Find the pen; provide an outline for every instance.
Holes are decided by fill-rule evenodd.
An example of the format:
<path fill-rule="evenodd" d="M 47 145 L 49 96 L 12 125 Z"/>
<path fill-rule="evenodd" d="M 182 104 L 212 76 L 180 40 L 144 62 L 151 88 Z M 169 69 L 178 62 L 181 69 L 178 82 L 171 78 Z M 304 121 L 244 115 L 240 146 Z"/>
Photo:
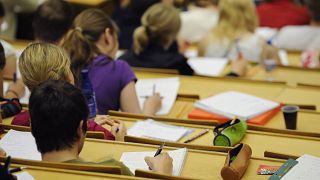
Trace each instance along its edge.
<path fill-rule="evenodd" d="M 138 97 L 147 99 L 152 96 L 140 96 Z M 160 99 L 163 99 L 163 96 L 160 96 Z"/>
<path fill-rule="evenodd" d="M 161 155 L 161 152 L 165 144 L 165 142 L 163 142 L 157 150 L 154 156 L 155 157 L 159 155 L 160 153 Z"/>
<path fill-rule="evenodd" d="M 155 95 L 156 91 L 156 84 L 153 84 L 153 95 Z"/>
<path fill-rule="evenodd" d="M 184 140 L 184 143 L 188 143 L 200 137 L 209 132 L 209 129 L 206 129 L 202 131 L 198 134 L 194 136 L 189 139 L 188 138 L 185 142 Z"/>
<path fill-rule="evenodd" d="M 10 173 L 13 173 L 17 172 L 22 171 L 22 168 L 20 167 L 16 168 L 12 169 L 11 168 Z"/>
<path fill-rule="evenodd" d="M 119 131 L 119 127 L 116 128 L 116 133 L 120 132 Z"/>

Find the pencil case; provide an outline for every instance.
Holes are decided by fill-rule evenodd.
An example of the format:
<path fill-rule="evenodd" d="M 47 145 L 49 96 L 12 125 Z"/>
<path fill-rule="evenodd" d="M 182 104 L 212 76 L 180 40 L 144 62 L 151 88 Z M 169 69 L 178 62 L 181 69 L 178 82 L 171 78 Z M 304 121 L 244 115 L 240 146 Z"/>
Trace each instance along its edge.
<path fill-rule="evenodd" d="M 252 151 L 249 145 L 240 143 L 242 144 L 239 144 L 228 152 L 227 157 L 225 161 L 224 167 L 221 170 L 221 175 L 224 180 L 240 180 L 241 178 L 244 174 L 249 164 L 252 153 Z"/>
<path fill-rule="evenodd" d="M 216 126 L 213 131 L 215 136 L 213 142 L 214 145 L 217 146 L 233 146 L 237 144 L 241 141 L 245 134 L 247 129 L 247 125 L 246 122 L 238 119 L 234 120 L 231 120 L 223 124 Z"/>

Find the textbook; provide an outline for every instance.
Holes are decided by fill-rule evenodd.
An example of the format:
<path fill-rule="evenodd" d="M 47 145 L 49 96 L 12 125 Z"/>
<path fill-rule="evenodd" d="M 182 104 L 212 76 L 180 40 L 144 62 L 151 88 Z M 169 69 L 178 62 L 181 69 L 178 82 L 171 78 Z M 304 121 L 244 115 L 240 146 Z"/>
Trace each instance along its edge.
<path fill-rule="evenodd" d="M 206 76 L 215 77 L 220 75 L 225 68 L 228 62 L 228 59 L 224 58 L 210 58 L 202 57 L 198 57 L 196 58 L 190 58 L 187 63 L 188 63 L 195 72 L 196 74 Z"/>
<path fill-rule="evenodd" d="M 153 93 L 159 93 L 162 99 L 162 104 L 161 109 L 155 114 L 158 115 L 165 115 L 169 114 L 171 109 L 175 102 L 178 92 L 180 85 L 180 81 L 178 77 L 174 77 L 170 78 L 166 78 L 146 79 L 139 79 L 137 83 L 136 84 L 136 90 L 139 102 L 140 108 L 143 109 L 144 102 L 148 97 L 153 95 Z"/>
<path fill-rule="evenodd" d="M 119 160 L 128 167 L 133 174 L 135 174 L 135 170 L 139 169 L 144 170 L 149 170 L 149 168 L 144 159 L 146 156 L 153 157 L 154 157 L 156 150 L 155 151 L 143 152 L 124 152 Z M 166 152 L 170 155 L 169 156 L 173 159 L 173 174 L 174 176 L 178 176 L 180 175 L 184 165 L 188 150 L 186 149 L 188 148 L 182 148 L 180 149 Z"/>
<path fill-rule="evenodd" d="M 34 137 L 32 136 L 31 132 L 25 132 L 13 130 L 11 128 L 6 134 L 0 141 L 0 147 L 4 149 L 7 154 L 15 158 L 18 158 L 32 160 L 42 160 L 40 152 L 38 152 Z"/>
<path fill-rule="evenodd" d="M 28 88 L 25 88 L 25 95 L 21 98 L 19 100 L 20 103 L 26 105 L 30 104 L 29 103 L 29 98 L 31 93 Z M 7 82 L 3 82 L 3 92 L 6 92 L 7 91 L 9 87 L 9 83 Z"/>
<path fill-rule="evenodd" d="M 149 120 L 142 121 L 138 121 L 129 129 L 128 130 L 128 135 L 133 136 L 139 137 L 143 137 L 160 140 L 163 141 L 169 141 L 176 142 L 180 140 L 180 139 L 193 132 L 193 129 L 188 128 L 179 126 L 176 126 L 159 122 L 153 120 L 151 119 L 147 119 Z"/>
<path fill-rule="evenodd" d="M 239 92 L 233 91 L 227 91 L 207 98 L 202 100 L 197 101 L 194 105 L 195 107 L 205 111 L 223 116 L 230 119 L 237 117 L 242 120 L 247 120 L 267 112 L 276 108 L 281 105 L 279 103 L 261 98 L 247 94 Z"/>

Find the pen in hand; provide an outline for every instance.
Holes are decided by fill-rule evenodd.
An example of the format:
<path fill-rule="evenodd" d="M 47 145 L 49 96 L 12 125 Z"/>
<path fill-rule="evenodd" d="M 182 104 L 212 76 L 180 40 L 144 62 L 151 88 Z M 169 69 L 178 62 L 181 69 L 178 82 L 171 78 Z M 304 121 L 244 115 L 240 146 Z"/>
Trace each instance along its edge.
<path fill-rule="evenodd" d="M 15 71 L 13 74 L 13 82 L 16 83 L 17 79 L 17 75 Z"/>
<path fill-rule="evenodd" d="M 161 155 L 161 152 L 165 144 L 165 142 L 163 142 L 157 150 L 154 156 L 155 157 L 159 155 L 160 153 Z"/>

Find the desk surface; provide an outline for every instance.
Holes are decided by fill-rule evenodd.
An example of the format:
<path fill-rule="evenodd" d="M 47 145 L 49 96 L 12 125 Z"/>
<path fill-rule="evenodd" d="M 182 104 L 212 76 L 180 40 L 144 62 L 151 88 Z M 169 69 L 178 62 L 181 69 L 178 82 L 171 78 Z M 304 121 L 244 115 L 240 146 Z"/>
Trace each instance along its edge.
<path fill-rule="evenodd" d="M 89 180 L 87 179 L 94 180 L 117 179 L 124 179 L 122 180 L 131 179 L 143 179 L 145 178 L 132 177 L 117 175 L 99 173 L 87 172 L 78 171 L 66 170 L 62 170 L 50 168 L 33 167 L 29 167 L 22 170 L 24 171 L 21 172 L 27 172 L 33 177 L 36 179 L 42 179 L 55 180 L 59 179 L 78 180 Z"/>
<path fill-rule="evenodd" d="M 320 147 L 320 138 L 306 137 L 296 136 L 265 132 L 260 132 L 256 131 L 248 130 L 246 135 L 242 141 L 242 142 L 250 145 L 253 151 L 253 155 L 259 157 L 264 157 L 264 151 L 269 151 L 281 153 L 286 154 L 292 154 L 298 156 L 308 153 L 316 156 L 320 156 L 320 152 L 318 150 Z M 208 146 L 212 146 L 212 144 L 214 137 L 212 130 L 213 128 L 209 126 L 197 125 L 193 125 L 178 123 L 169 123 L 171 124 L 178 125 L 195 129 L 193 133 L 183 138 L 179 142 L 181 143 L 197 134 L 204 129 L 210 129 L 209 133 L 191 142 L 189 144 Z M 129 129 L 136 121 L 140 119 L 117 116 L 116 118 L 123 120 Z M 287 151 L 290 149 L 290 152 Z M 303 146 L 300 145 L 303 144 Z"/>
<path fill-rule="evenodd" d="M 211 95 L 230 90 L 243 92 L 260 97 L 284 103 L 316 105 L 318 110 L 320 109 L 320 88 L 304 87 L 291 87 L 284 84 L 276 83 L 261 82 L 257 81 L 244 80 L 233 78 L 210 78 L 204 77 L 186 76 L 167 74 L 147 72 L 141 71 L 134 71 L 139 79 L 150 78 L 160 78 L 176 76 L 180 77 L 181 87 L 180 85 L 179 93 L 184 94 L 199 94 L 201 98 L 205 98 Z"/>
<path fill-rule="evenodd" d="M 220 175 L 220 171 L 223 166 L 226 157 L 226 153 L 209 152 L 194 150 L 189 150 L 181 176 L 199 179 L 222 179 Z M 156 151 L 158 146 L 145 145 L 141 144 L 126 143 L 105 141 L 93 140 L 87 140 L 84 145 L 83 151 L 81 152 L 80 156 L 88 160 L 94 161 L 103 157 L 109 156 L 107 155 L 112 153 L 112 157 L 116 159 L 120 159 L 122 152 L 145 151 Z M 267 176 L 262 176 L 256 175 L 256 171 L 259 165 L 263 164 L 268 165 L 281 165 L 284 161 L 272 160 L 264 158 L 251 158 L 249 166 L 243 178 L 244 179 L 266 179 Z M 165 151 L 169 149 L 172 150 L 172 148 L 165 147 Z"/>
<path fill-rule="evenodd" d="M 100 5 L 105 2 L 110 1 L 111 0 L 64 0 L 70 3 L 75 4 L 87 6 L 95 7 Z"/>

